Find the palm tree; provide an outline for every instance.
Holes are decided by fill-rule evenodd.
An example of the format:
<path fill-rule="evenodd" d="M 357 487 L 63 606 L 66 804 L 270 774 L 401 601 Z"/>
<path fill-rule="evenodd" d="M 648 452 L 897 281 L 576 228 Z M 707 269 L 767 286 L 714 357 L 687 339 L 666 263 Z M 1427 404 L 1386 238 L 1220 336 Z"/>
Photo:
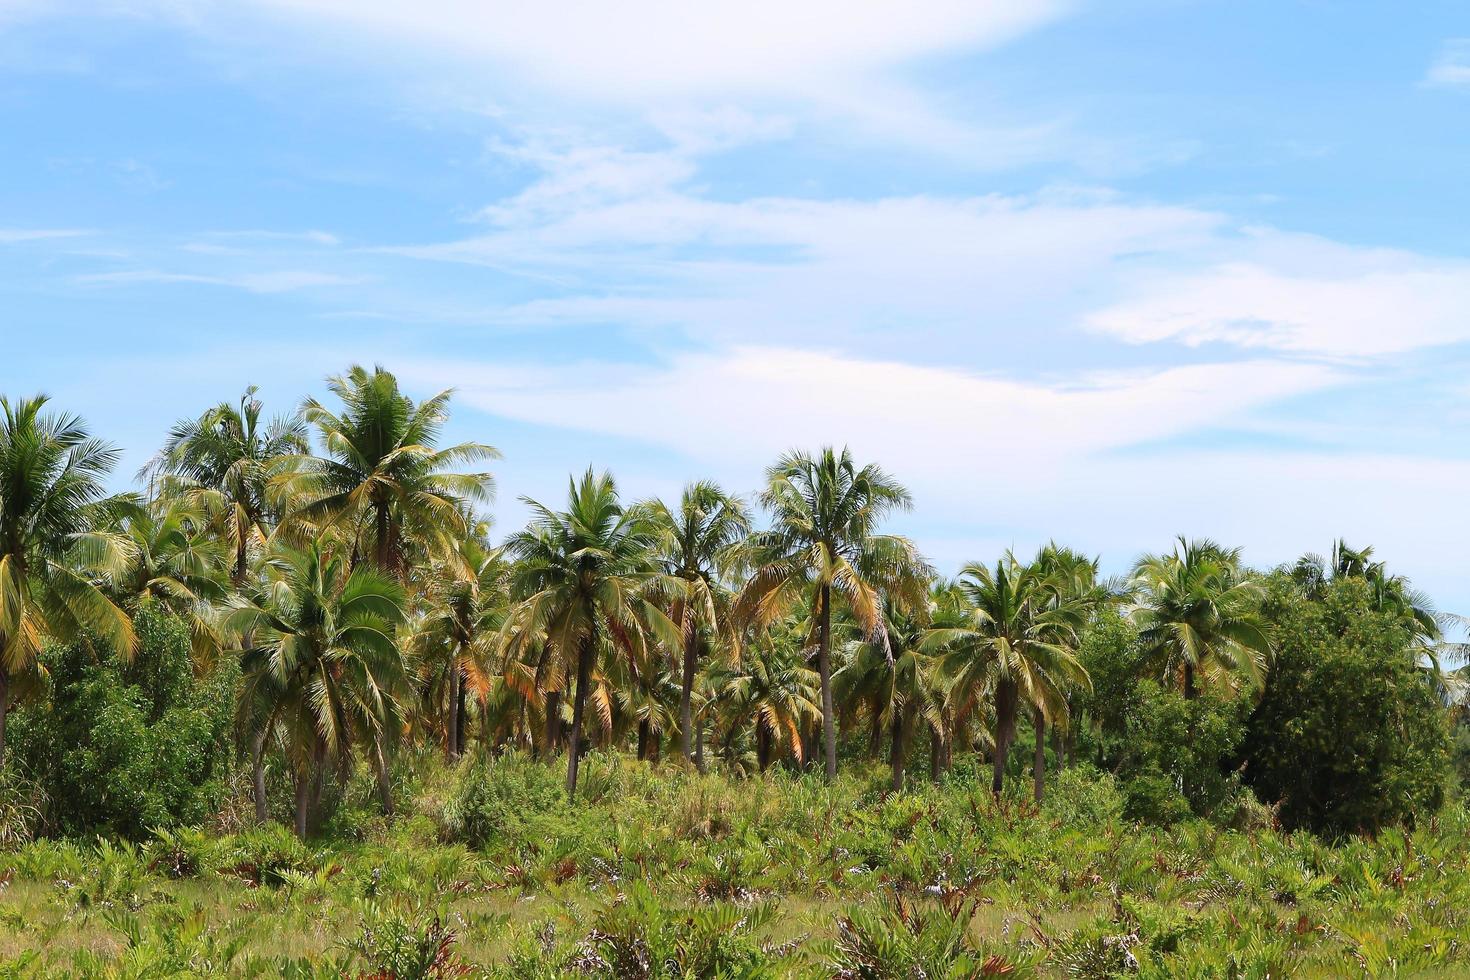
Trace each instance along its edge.
<path fill-rule="evenodd" d="M 773 516 L 773 527 L 750 537 L 749 558 L 755 570 L 738 597 L 737 608 L 739 617 L 760 627 L 781 617 L 799 602 L 805 601 L 814 614 L 827 779 L 836 776 L 836 729 L 831 683 L 832 614 L 834 601 L 842 601 L 859 627 L 873 634 L 883 630 L 880 595 L 887 592 L 901 601 L 918 600 L 931 573 L 908 538 L 875 533 L 882 519 L 891 512 L 911 507 L 910 493 L 876 464 L 858 468 L 846 447 L 839 453 L 828 447 L 815 456 L 800 452 L 788 453 L 767 471 L 767 485 L 760 499 Z"/>
<path fill-rule="evenodd" d="M 1329 584 L 1340 580 L 1354 578 L 1367 582 L 1371 591 L 1374 609 L 1381 612 L 1390 612 L 1407 621 L 1421 647 L 1432 648 L 1442 640 L 1444 630 L 1443 615 L 1437 612 L 1427 596 L 1412 587 L 1405 577 L 1389 574 L 1384 562 L 1373 560 L 1374 550 L 1371 546 L 1360 549 L 1353 548 L 1340 538 L 1334 545 L 1330 561 L 1317 554 L 1305 554 L 1291 569 L 1292 577 L 1310 598 L 1320 598 Z"/>
<path fill-rule="evenodd" d="M 1181 537 L 1172 555 L 1146 555 L 1136 564 L 1131 583 L 1137 599 L 1132 615 L 1138 627 L 1145 663 L 1168 682 L 1177 682 L 1186 700 L 1196 698 L 1201 682 L 1234 687 L 1240 675 L 1258 683 L 1271 647 L 1260 608 L 1264 595 L 1262 587 L 1242 570 L 1239 549 L 1227 549 L 1208 539 L 1189 541 Z"/>
<path fill-rule="evenodd" d="M 127 543 L 111 533 L 94 531 L 94 525 L 111 523 L 117 502 L 104 494 L 103 481 L 116 463 L 117 450 L 89 436 L 84 424 L 75 416 L 44 413 L 45 395 L 12 402 L 0 395 L 0 553 L 0 766 L 4 765 L 5 727 L 13 678 L 32 670 L 44 639 L 69 640 L 87 629 L 124 656 L 131 656 L 136 642 L 129 618 L 98 589 L 91 573 L 114 571 L 127 559 Z"/>
<path fill-rule="evenodd" d="M 917 718 L 931 705 L 933 690 L 931 680 L 932 658 L 920 650 L 928 619 L 926 607 L 906 608 L 885 597 L 883 605 L 884 630 L 875 636 L 861 637 L 856 641 L 846 664 L 835 673 L 833 681 L 836 695 L 843 702 L 864 702 L 873 705 L 875 731 L 886 727 L 890 737 L 891 786 L 896 793 L 904 789 L 908 746 Z"/>
<path fill-rule="evenodd" d="M 125 564 L 106 578 L 108 589 L 133 613 L 144 600 L 157 602 L 189 624 L 195 661 L 207 663 L 218 651 L 221 643 L 215 612 L 229 590 L 230 546 L 211 532 L 209 516 L 196 497 L 168 495 L 149 502 L 127 501 L 121 507 L 121 533 L 128 545 Z"/>
<path fill-rule="evenodd" d="M 151 477 L 156 474 L 171 478 L 170 490 L 204 497 L 209 504 L 220 503 L 227 535 L 234 555 L 230 578 L 238 588 L 248 575 L 250 548 L 262 544 L 270 534 L 275 516 L 267 499 L 270 475 L 281 459 L 307 453 L 308 445 L 305 424 L 298 415 L 283 416 L 262 424 L 263 403 L 255 397 L 258 388 L 248 387 L 237 404 L 222 402 L 195 418 L 175 423 L 162 450 L 139 475 Z"/>
<path fill-rule="evenodd" d="M 304 839 L 329 764 L 345 765 L 355 745 L 371 743 L 385 809 L 391 811 L 380 734 L 399 717 L 398 693 L 405 684 L 404 665 L 395 638 L 395 627 L 402 618 L 403 592 L 398 583 L 366 565 L 352 569 L 333 546 L 314 542 L 298 552 L 280 545 L 268 560 L 269 583 L 254 598 L 235 597 L 228 624 L 255 642 L 242 653 L 243 687 L 240 704 L 243 724 L 264 732 L 282 731 L 295 783 L 295 827 Z M 257 770 L 257 808 L 264 806 L 263 778 Z"/>
<path fill-rule="evenodd" d="M 455 465 L 498 458 L 499 452 L 487 445 L 469 441 L 441 449 L 436 446 L 445 423 L 451 391 L 445 391 L 416 404 L 400 391 L 396 377 L 379 366 L 371 372 L 354 365 L 345 375 L 328 378 L 328 387 L 344 403 L 341 413 L 334 413 L 310 398 L 301 409 L 305 420 L 316 427 L 324 448 L 324 457 L 299 457 L 292 461 L 296 470 L 283 481 L 286 490 L 305 502 L 293 516 L 311 526 L 324 523 L 346 527 L 354 537 L 354 561 L 365 551 L 380 569 L 403 580 L 407 574 L 406 551 L 410 540 L 424 544 L 432 554 L 447 554 L 469 529 L 469 504 L 491 499 L 494 481 L 489 473 L 450 473 Z"/>
<path fill-rule="evenodd" d="M 481 524 L 460 543 L 453 554 L 430 568 L 425 591 L 427 610 L 412 633 L 410 645 L 419 655 L 443 669 L 433 671 L 443 679 L 446 758 L 453 762 L 464 752 L 463 734 L 468 687 L 473 687 L 478 698 L 486 698 L 492 685 L 485 669 L 496 649 L 507 611 L 509 567 L 498 550 L 486 546 L 483 534 L 488 529 Z"/>
<path fill-rule="evenodd" d="M 727 748 L 734 744 L 736 732 L 752 725 L 758 769 L 764 773 L 784 744 L 799 764 L 803 760 L 802 729 L 819 716 L 820 683 L 816 673 L 806 665 L 801 645 L 802 631 L 791 623 L 778 623 L 761 633 L 737 663 L 711 673 L 710 680 L 716 704 L 725 723 Z"/>
<path fill-rule="evenodd" d="M 545 636 L 546 651 L 557 658 L 562 669 L 550 669 L 551 678 L 565 676 L 564 668 L 575 662 L 575 684 L 566 785 L 569 796 L 575 796 L 582 741 L 584 714 L 597 660 L 614 653 L 628 658 L 640 670 L 649 668 L 650 638 L 677 647 L 682 634 L 649 597 L 650 587 L 671 590 L 677 586 L 658 571 L 654 555 L 659 539 L 643 517 L 621 506 L 612 476 L 589 470 L 578 480 L 570 480 L 568 508 L 558 512 L 527 498 L 523 501 L 534 511 L 529 527 L 510 537 L 504 548 L 517 561 L 512 575 L 513 593 L 519 600 L 502 634 L 508 638 Z"/>
<path fill-rule="evenodd" d="M 992 792 L 1001 793 L 1008 754 L 1016 734 L 1018 711 L 1022 702 L 1045 713 L 1056 710 L 1066 684 L 1086 684 L 1087 674 L 1075 657 L 1077 633 L 1085 618 L 1082 605 L 1060 595 L 1049 569 L 1037 563 L 1024 564 L 1008 551 L 993 568 L 980 564 L 966 564 L 953 587 L 964 605 L 963 621 L 931 628 L 922 647 L 939 655 L 939 671 L 949 680 L 968 712 L 986 695 L 993 701 L 995 716 Z"/>
<path fill-rule="evenodd" d="M 682 631 L 682 678 L 678 719 L 681 753 L 686 763 L 693 762 L 692 733 L 693 728 L 692 693 L 698 670 L 702 628 L 713 634 L 726 626 L 721 612 L 728 606 L 727 594 L 720 584 L 720 575 L 730 567 L 736 549 L 750 531 L 750 521 L 742 500 L 725 493 L 718 485 L 704 480 L 685 487 L 676 512 L 659 500 L 647 505 L 652 525 L 658 535 L 661 562 L 666 572 L 684 584 L 672 603 L 671 618 Z"/>

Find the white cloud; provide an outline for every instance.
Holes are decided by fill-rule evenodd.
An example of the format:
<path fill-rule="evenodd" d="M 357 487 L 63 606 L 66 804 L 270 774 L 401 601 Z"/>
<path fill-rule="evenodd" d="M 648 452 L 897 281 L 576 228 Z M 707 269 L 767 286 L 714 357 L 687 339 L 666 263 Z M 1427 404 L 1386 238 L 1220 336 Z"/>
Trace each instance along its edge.
<path fill-rule="evenodd" d="M 0 245 L 24 244 L 34 242 L 80 237 L 92 234 L 89 230 L 79 229 L 32 229 L 0 228 Z"/>
<path fill-rule="evenodd" d="M 163 283 L 198 284 L 234 288 L 256 293 L 278 293 L 320 287 L 353 285 L 364 281 L 359 277 L 300 270 L 288 270 L 220 275 L 169 272 L 154 270 L 127 270 L 76 276 L 75 281 L 85 284 L 106 285 L 121 285 Z"/>
<path fill-rule="evenodd" d="M 1448 87 L 1470 86 L 1470 37 L 1447 40 L 1426 74 L 1425 81 L 1428 85 Z"/>
<path fill-rule="evenodd" d="M 787 348 L 741 347 L 718 353 L 684 354 L 662 367 L 643 370 L 596 364 L 541 370 L 525 365 L 496 368 L 419 362 L 401 368 L 405 376 L 456 385 L 467 402 L 502 416 L 653 442 L 704 462 L 758 467 L 788 447 L 847 442 L 919 480 L 941 497 L 970 493 L 970 479 L 993 479 L 997 466 L 1011 481 L 1044 482 L 1067 461 L 1189 431 L 1204 424 L 1225 425 L 1283 396 L 1328 386 L 1342 380 L 1334 370 L 1315 365 L 1260 361 L 1189 366 L 1139 372 L 1090 373 L 1050 384 L 1025 383 L 994 376 Z"/>

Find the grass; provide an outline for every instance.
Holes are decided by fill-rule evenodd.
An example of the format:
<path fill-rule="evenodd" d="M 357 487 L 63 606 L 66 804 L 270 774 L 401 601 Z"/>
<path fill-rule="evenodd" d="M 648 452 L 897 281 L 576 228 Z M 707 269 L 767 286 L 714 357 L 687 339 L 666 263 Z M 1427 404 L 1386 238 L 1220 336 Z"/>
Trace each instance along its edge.
<path fill-rule="evenodd" d="M 781 772 L 763 779 L 731 780 L 595 754 L 585 769 L 584 795 L 572 806 L 561 796 L 559 770 L 517 757 L 445 768 L 422 760 L 399 776 L 405 811 L 391 822 L 372 814 L 367 779 L 352 784 L 329 827 L 304 846 L 279 827 L 181 829 L 142 843 L 35 841 L 0 854 L 0 976 L 159 977 L 181 976 L 562 977 L 1092 977 L 1470 976 L 1470 848 L 1470 815 L 1456 807 L 1414 829 L 1336 843 L 1270 829 L 1264 810 L 1244 810 L 1232 829 L 1195 821 L 1166 829 L 1129 824 L 1109 779 L 1072 770 L 1053 782 L 1044 808 L 1020 799 L 993 800 L 971 772 L 897 796 L 883 791 L 887 769 L 855 766 L 834 785 Z"/>

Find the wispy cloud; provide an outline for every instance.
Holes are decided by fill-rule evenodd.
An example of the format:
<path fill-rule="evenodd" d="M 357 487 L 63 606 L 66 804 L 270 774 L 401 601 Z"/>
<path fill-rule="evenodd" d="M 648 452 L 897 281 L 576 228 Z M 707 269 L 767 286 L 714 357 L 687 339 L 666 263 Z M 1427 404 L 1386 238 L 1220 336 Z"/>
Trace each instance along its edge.
<path fill-rule="evenodd" d="M 1470 38 L 1458 38 L 1446 41 L 1425 76 L 1425 83 L 1434 86 L 1453 87 L 1470 86 Z"/>
<path fill-rule="evenodd" d="M 93 285 L 195 284 L 234 288 L 256 293 L 280 293 L 313 288 L 353 285 L 364 281 L 362 277 L 298 270 L 288 270 L 220 275 L 172 272 L 144 269 L 80 275 L 74 278 L 78 283 Z"/>
<path fill-rule="evenodd" d="M 73 238 L 95 234 L 89 229 L 34 229 L 0 228 L 0 245 L 9 245 L 51 240 Z"/>

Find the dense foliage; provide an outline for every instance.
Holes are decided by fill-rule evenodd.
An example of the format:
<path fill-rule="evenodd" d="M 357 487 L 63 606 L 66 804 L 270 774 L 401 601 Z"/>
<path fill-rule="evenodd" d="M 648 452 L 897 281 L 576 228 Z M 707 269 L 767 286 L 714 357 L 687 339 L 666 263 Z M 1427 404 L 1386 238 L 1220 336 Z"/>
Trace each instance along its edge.
<path fill-rule="evenodd" d="M 496 540 L 484 511 L 494 480 L 468 468 L 499 456 L 482 442 L 442 446 L 451 393 L 413 400 L 388 370 L 354 367 L 327 382 L 332 398 L 268 420 L 253 390 L 177 424 L 144 472 L 146 491 L 107 494 L 117 452 L 38 397 L 0 405 L 0 916 L 40 950 L 31 966 L 93 975 L 326 975 L 691 976 L 1276 975 L 1350 956 L 1368 973 L 1414 963 L 1462 965 L 1463 858 L 1451 856 L 1470 736 L 1464 647 L 1448 641 L 1449 618 L 1366 550 L 1345 545 L 1263 574 L 1219 542 L 1183 538 L 1107 580 L 1098 559 L 1058 545 L 966 563 L 947 580 L 885 519 L 914 505 L 896 476 L 837 447 L 782 455 L 751 500 L 704 480 L 671 501 L 624 499 L 612 475 L 587 469 L 559 502 L 526 501 L 532 520 Z M 18 971 L 28 947 L 0 944 Z M 279 903 L 268 925 L 240 919 Z M 108 941 L 80 938 L 105 922 Z"/>

